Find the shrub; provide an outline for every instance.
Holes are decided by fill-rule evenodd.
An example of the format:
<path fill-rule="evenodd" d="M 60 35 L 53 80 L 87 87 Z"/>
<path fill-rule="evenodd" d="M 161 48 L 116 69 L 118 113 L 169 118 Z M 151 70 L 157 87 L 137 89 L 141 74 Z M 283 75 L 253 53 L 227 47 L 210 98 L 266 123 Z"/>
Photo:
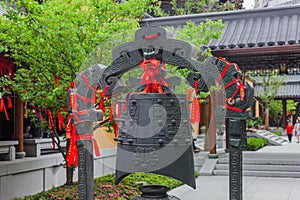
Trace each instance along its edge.
<path fill-rule="evenodd" d="M 248 138 L 247 141 L 247 150 L 250 151 L 256 151 L 261 148 L 265 146 L 268 142 L 268 140 L 264 138 Z"/>
<path fill-rule="evenodd" d="M 140 185 L 136 182 L 144 181 L 148 184 L 160 184 L 169 186 L 172 189 L 177 187 L 183 184 L 181 181 L 161 175 L 146 173 L 139 172 L 130 175 L 125 178 L 117 185 L 114 184 L 115 178 L 115 174 L 110 174 L 94 179 L 94 195 L 95 199 L 108 200 L 120 200 L 131 199 L 136 196 L 140 194 L 140 192 L 138 189 Z M 69 186 L 64 185 L 53 189 L 30 196 L 27 196 L 23 198 L 15 198 L 15 200 L 47 200 L 51 199 L 56 200 L 68 200 L 78 199 L 78 187 L 77 182 L 75 185 Z"/>
<path fill-rule="evenodd" d="M 270 132 L 278 136 L 281 136 L 281 132 L 279 131 L 272 131 Z"/>

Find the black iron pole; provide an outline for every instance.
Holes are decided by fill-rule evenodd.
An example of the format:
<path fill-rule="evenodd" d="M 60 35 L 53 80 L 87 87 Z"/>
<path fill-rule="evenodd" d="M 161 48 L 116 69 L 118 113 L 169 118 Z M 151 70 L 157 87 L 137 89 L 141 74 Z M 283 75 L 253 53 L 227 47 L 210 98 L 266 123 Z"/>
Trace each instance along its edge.
<path fill-rule="evenodd" d="M 91 140 L 79 140 L 77 141 L 78 151 L 78 159 L 79 157 L 78 166 L 78 196 L 79 200 L 90 200 L 94 199 L 94 184 L 93 180 L 94 176 L 93 152 L 93 144 Z"/>
<path fill-rule="evenodd" d="M 228 128 L 230 138 L 229 139 L 230 144 L 229 157 L 229 187 L 230 193 L 229 191 L 230 200 L 242 200 L 243 195 L 242 186 L 242 151 L 245 144 L 242 143 L 245 143 L 246 121 L 242 120 L 228 119 L 227 121 L 229 128 L 229 130 Z"/>
<path fill-rule="evenodd" d="M 230 166 L 230 174 L 229 178 L 230 182 L 230 200 L 242 200 L 242 152 L 240 148 L 232 147 L 231 146 L 230 153 L 230 160 L 229 158 Z"/>

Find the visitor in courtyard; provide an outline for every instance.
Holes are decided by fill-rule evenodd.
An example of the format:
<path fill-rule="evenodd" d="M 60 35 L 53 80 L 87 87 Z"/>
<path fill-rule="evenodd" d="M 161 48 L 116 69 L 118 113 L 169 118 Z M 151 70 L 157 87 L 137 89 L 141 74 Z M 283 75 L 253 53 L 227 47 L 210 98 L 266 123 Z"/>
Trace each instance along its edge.
<path fill-rule="evenodd" d="M 299 121 L 300 120 L 296 119 L 296 124 L 295 122 L 294 129 L 295 135 L 297 139 L 297 143 L 299 143 L 300 141 L 300 126 Z"/>
<path fill-rule="evenodd" d="M 288 123 L 286 127 L 286 131 L 288 138 L 290 144 L 292 141 L 292 135 L 294 127 L 291 122 L 292 121 L 288 121 Z"/>

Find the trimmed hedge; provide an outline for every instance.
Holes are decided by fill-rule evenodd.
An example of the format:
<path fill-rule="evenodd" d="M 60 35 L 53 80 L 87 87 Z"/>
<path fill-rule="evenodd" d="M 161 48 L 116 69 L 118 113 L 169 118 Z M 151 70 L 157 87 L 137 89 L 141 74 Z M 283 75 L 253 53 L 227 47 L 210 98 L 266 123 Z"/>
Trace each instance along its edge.
<path fill-rule="evenodd" d="M 248 138 L 247 141 L 247 150 L 250 151 L 256 151 L 261 148 L 265 146 L 266 146 L 266 145 L 268 142 L 268 140 L 264 138 Z"/>
<path fill-rule="evenodd" d="M 94 195 L 96 200 L 124 200 L 131 199 L 139 194 L 140 194 L 139 187 L 141 186 L 136 182 L 145 182 L 148 184 L 160 184 L 169 186 L 171 190 L 184 184 L 181 181 L 161 175 L 156 174 L 139 172 L 130 175 L 125 178 L 117 185 L 114 184 L 115 176 L 114 174 L 110 174 L 94 179 Z M 22 198 L 15 198 L 14 200 L 68 200 L 73 200 L 78 199 L 78 183 L 71 186 L 64 185 L 50 190 L 33 195 Z"/>

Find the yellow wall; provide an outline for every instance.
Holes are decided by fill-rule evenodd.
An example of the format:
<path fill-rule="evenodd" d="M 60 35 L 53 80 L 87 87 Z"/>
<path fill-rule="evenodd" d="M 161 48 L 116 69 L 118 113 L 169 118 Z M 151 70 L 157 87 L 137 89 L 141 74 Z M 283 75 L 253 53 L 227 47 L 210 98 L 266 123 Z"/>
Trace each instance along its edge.
<path fill-rule="evenodd" d="M 95 130 L 93 135 L 96 140 L 98 145 L 101 151 L 101 149 L 103 149 L 115 147 L 117 146 L 117 142 L 115 141 L 114 140 L 114 133 L 108 133 L 105 131 L 105 127 L 102 127 Z"/>

